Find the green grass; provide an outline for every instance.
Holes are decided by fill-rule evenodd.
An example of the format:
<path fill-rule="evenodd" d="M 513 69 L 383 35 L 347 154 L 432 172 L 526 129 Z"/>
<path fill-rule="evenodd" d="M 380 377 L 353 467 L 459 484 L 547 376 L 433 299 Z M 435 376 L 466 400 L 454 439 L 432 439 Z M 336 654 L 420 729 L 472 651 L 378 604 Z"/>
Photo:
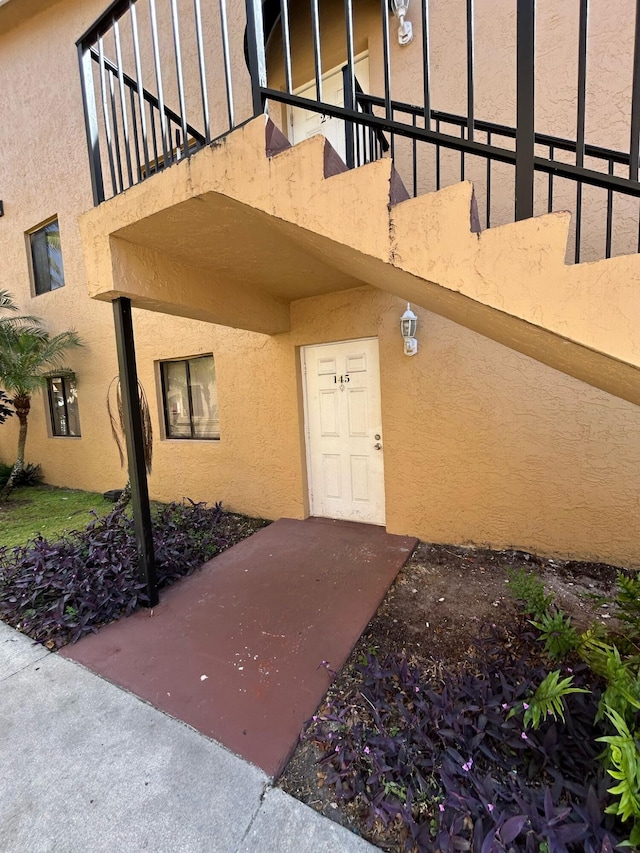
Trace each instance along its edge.
<path fill-rule="evenodd" d="M 94 510 L 102 516 L 111 510 L 114 506 L 105 500 L 101 494 L 43 486 L 17 488 L 13 491 L 8 501 L 0 505 L 0 546 L 9 546 L 22 545 L 40 533 L 46 538 L 57 539 L 66 531 L 84 528 L 93 518 L 90 511 Z"/>

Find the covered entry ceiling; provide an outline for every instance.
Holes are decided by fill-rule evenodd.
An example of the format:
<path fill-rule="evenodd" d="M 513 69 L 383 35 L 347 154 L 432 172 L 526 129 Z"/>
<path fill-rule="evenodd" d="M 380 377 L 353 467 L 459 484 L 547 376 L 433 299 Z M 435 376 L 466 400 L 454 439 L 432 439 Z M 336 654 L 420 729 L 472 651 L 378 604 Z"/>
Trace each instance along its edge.
<path fill-rule="evenodd" d="M 313 254 L 285 234 L 285 225 L 274 217 L 220 194 L 208 193 L 180 203 L 121 229 L 115 236 L 130 243 L 152 250 L 173 261 L 207 271 L 216 285 L 226 282 L 255 288 L 277 300 L 289 301 L 361 286 L 363 282 L 337 269 L 317 254 Z"/>

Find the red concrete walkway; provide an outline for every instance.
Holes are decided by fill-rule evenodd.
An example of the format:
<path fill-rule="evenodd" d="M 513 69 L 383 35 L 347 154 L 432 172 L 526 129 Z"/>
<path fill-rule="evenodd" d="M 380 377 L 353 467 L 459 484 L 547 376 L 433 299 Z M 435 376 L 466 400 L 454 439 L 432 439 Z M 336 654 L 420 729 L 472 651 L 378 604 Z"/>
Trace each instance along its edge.
<path fill-rule="evenodd" d="M 339 670 L 415 545 L 414 538 L 389 535 L 380 527 L 320 519 L 297 520 L 281 519 L 208 562 L 199 572 L 163 592 L 159 606 L 111 624 L 60 652 L 222 743 L 272 776 L 278 776 L 295 746 L 304 720 L 314 713 L 331 680 L 321 661 Z"/>

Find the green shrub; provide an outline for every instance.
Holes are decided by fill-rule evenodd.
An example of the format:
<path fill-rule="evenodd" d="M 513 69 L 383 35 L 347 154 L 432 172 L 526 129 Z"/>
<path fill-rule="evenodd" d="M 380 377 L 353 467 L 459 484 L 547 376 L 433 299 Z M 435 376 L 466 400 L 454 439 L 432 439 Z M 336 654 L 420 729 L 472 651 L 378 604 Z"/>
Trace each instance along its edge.
<path fill-rule="evenodd" d="M 598 757 L 616 784 L 607 791 L 615 800 L 605 810 L 625 823 L 632 823 L 628 839 L 617 846 L 640 848 L 640 653 L 640 581 L 637 576 L 619 572 L 617 577 L 618 589 L 615 601 L 618 617 L 626 626 L 625 633 L 613 643 L 602 626 L 597 623 L 579 637 L 571 625 L 570 618 L 552 605 L 553 595 L 546 596 L 543 584 L 531 574 L 521 570 L 509 574 L 510 589 L 539 633 L 538 641 L 544 642 L 547 655 L 555 661 L 575 650 L 594 673 L 605 681 L 593 726 L 604 723 L 606 734 L 595 739 L 607 744 L 607 751 Z M 548 716 L 565 721 L 564 697 L 568 694 L 585 691 L 572 686 L 572 676 L 560 680 L 560 670 L 547 674 L 526 702 L 522 702 L 519 707 L 524 709 L 523 724 L 537 729 Z M 509 716 L 516 715 L 515 706 Z"/>
<path fill-rule="evenodd" d="M 629 839 L 619 846 L 637 847 L 640 843 L 640 752 L 638 748 L 639 729 L 632 734 L 624 719 L 612 708 L 606 708 L 606 716 L 614 727 L 616 734 L 604 736 L 596 740 L 607 743 L 610 766 L 606 771 L 618 784 L 608 790 L 617 800 L 606 808 L 606 812 L 617 815 L 623 822 L 633 821 Z"/>
<path fill-rule="evenodd" d="M 580 644 L 579 638 L 571 623 L 570 617 L 565 615 L 561 609 L 553 612 L 546 611 L 538 621 L 530 620 L 532 625 L 537 628 L 540 633 L 539 641 L 544 643 L 546 653 L 552 660 L 557 661 L 564 659 L 570 652 L 575 650 Z"/>
<path fill-rule="evenodd" d="M 527 702 L 522 704 L 525 709 L 523 717 L 523 722 L 526 728 L 531 724 L 534 729 L 538 729 L 540 725 L 549 715 L 555 720 L 561 719 L 564 723 L 565 717 L 564 697 L 573 693 L 588 693 L 588 690 L 572 686 L 573 676 L 569 676 L 559 681 L 561 671 L 557 670 L 549 673 L 539 685 Z"/>
<path fill-rule="evenodd" d="M 637 712 L 640 708 L 640 660 L 636 657 L 623 657 L 615 644 L 608 643 L 604 638 L 595 635 L 590 631 L 583 635 L 579 653 L 593 671 L 606 681 L 606 687 L 603 693 L 598 715 L 598 719 L 603 719 L 607 708 L 612 709 L 622 716 L 625 721 L 633 725 Z"/>
<path fill-rule="evenodd" d="M 27 463 L 16 479 L 15 484 L 16 487 L 27 487 L 39 485 L 43 482 L 44 478 L 40 464 Z M 8 480 L 13 467 L 0 463 L 0 489 L 4 486 Z"/>
<path fill-rule="evenodd" d="M 553 601 L 553 594 L 545 595 L 545 589 L 543 583 L 532 573 L 522 569 L 508 570 L 509 589 L 514 598 L 520 602 L 523 612 L 534 619 L 539 620 L 547 613 Z"/>
<path fill-rule="evenodd" d="M 616 616 L 628 626 L 628 639 L 633 641 L 640 638 L 640 581 L 637 574 L 629 575 L 619 572 L 617 576 L 618 591 L 615 602 L 617 610 Z"/>

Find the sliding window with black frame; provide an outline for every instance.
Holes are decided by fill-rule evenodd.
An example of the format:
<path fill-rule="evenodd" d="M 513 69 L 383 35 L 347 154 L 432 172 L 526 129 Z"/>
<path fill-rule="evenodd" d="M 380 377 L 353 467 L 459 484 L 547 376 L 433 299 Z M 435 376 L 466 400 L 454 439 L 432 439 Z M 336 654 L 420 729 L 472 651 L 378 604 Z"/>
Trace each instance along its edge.
<path fill-rule="evenodd" d="M 31 267 L 34 291 L 36 296 L 64 287 L 64 275 L 59 224 L 56 218 L 48 223 L 28 233 L 29 244 L 31 256 Z"/>
<path fill-rule="evenodd" d="M 52 435 L 59 437 L 77 437 L 81 436 L 79 418 L 77 389 L 74 375 L 61 375 L 47 378 L 47 391 L 51 422 Z"/>
<path fill-rule="evenodd" d="M 211 439 L 215 440 L 220 438 L 216 376 L 213 355 L 207 355 L 181 360 L 160 362 L 165 430 L 167 438 L 188 439 Z"/>

